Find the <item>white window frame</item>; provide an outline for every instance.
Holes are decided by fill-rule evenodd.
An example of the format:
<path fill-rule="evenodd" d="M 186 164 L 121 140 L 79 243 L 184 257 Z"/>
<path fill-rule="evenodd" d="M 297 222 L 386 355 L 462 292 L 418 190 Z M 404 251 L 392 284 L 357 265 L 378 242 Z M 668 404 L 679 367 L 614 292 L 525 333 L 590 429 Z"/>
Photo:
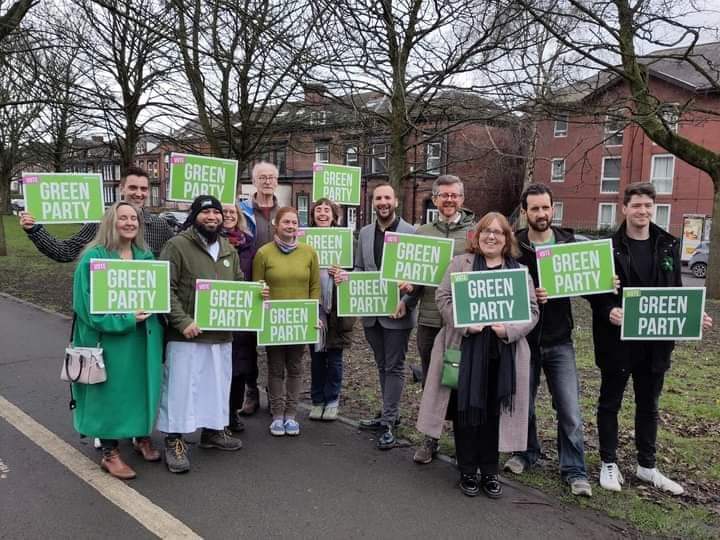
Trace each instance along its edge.
<path fill-rule="evenodd" d="M 440 175 L 440 170 L 442 159 L 442 142 L 431 142 L 426 144 L 426 170 L 427 174 L 436 175 Z"/>
<path fill-rule="evenodd" d="M 359 166 L 359 162 L 358 145 L 347 145 L 345 149 L 345 165 L 350 166 Z M 354 161 L 350 162 L 352 161 L 349 158 L 349 156 L 354 155 Z"/>
<path fill-rule="evenodd" d="M 617 222 L 617 203 L 598 203 L 598 208 L 597 229 L 612 228 L 616 226 Z M 611 217 L 612 215 L 612 223 L 605 227 L 601 221 L 603 207 L 608 207 L 608 206 L 612 208 Z"/>
<path fill-rule="evenodd" d="M 671 216 L 672 204 L 655 204 L 655 213 L 653 217 L 653 222 L 657 225 L 664 229 L 665 231 L 669 231 L 671 223 Z M 659 208 L 667 208 L 667 223 L 663 224 L 657 221 L 656 221 Z"/>
<path fill-rule="evenodd" d="M 377 143 L 372 145 L 371 150 L 371 174 L 382 174 L 386 173 L 387 169 L 387 143 Z M 382 170 L 376 166 L 378 163 L 382 163 Z M 379 149 L 383 150 L 380 153 L 375 151 Z"/>
<path fill-rule="evenodd" d="M 315 163 L 330 163 L 330 147 L 329 143 L 323 142 L 323 143 L 319 142 L 315 144 Z M 326 156 L 323 160 L 322 156 L 323 152 Z"/>
<path fill-rule="evenodd" d="M 600 181 L 600 193 L 607 194 L 612 194 L 619 193 L 620 185 L 620 180 L 622 172 L 622 158 L 619 156 L 604 156 L 602 160 L 602 165 Z M 613 177 L 605 177 L 605 164 L 607 160 L 619 160 L 620 164 L 619 171 L 617 179 Z M 605 180 L 609 181 L 613 181 L 617 180 L 618 186 L 616 190 L 612 191 L 608 191 L 603 189 L 603 183 Z"/>
<path fill-rule="evenodd" d="M 670 125 L 670 130 L 677 135 L 680 121 L 679 103 L 664 103 L 659 107 L 658 112 L 661 117 Z"/>
<path fill-rule="evenodd" d="M 346 207 L 346 226 L 352 230 L 355 230 L 357 227 L 357 207 Z"/>
<path fill-rule="evenodd" d="M 551 158 L 551 182 L 565 182 L 565 169 L 566 171 L 565 162 L 565 158 Z M 556 163 L 561 163 L 562 165 L 561 175 L 556 176 L 555 171 L 555 167 Z"/>
<path fill-rule="evenodd" d="M 569 113 L 559 113 L 554 121 L 553 132 L 553 136 L 557 138 L 562 137 L 567 137 L 569 129 Z M 564 129 L 558 129 L 559 122 L 560 124 L 564 123 L 565 125 Z M 561 117 L 565 119 L 561 121 Z"/>
<path fill-rule="evenodd" d="M 425 218 L 425 223 L 432 223 L 436 220 L 439 215 L 439 209 L 437 208 L 428 208 L 426 209 Z"/>
<path fill-rule="evenodd" d="M 621 121 L 617 118 L 610 115 L 606 115 L 603 127 L 604 141 L 604 146 L 609 147 L 619 147 L 623 146 L 624 140 L 624 125 L 619 129 L 612 129 L 612 124 Z M 621 141 L 613 143 L 610 142 L 613 137 L 619 137 Z"/>
<path fill-rule="evenodd" d="M 553 213 L 552 226 L 561 226 L 563 221 L 564 213 L 564 205 L 562 201 L 553 201 Z"/>
<path fill-rule="evenodd" d="M 320 111 L 314 110 L 316 111 L 311 111 L 310 118 L 310 125 L 326 125 L 327 121 L 327 111 L 323 110 L 318 110 Z"/>
<path fill-rule="evenodd" d="M 675 164 L 676 160 L 674 155 L 670 154 L 654 154 L 651 158 L 651 162 L 650 181 L 655 187 L 657 194 L 672 194 L 674 187 Z M 655 182 L 655 164 L 657 158 L 670 158 L 672 161 L 672 171 L 670 179 L 670 191 L 660 191 L 657 186 Z"/>
<path fill-rule="evenodd" d="M 296 197 L 296 201 L 298 214 L 298 218 L 300 225 L 306 227 L 309 223 L 309 218 L 310 198 L 309 194 L 305 193 L 298 193 Z"/>

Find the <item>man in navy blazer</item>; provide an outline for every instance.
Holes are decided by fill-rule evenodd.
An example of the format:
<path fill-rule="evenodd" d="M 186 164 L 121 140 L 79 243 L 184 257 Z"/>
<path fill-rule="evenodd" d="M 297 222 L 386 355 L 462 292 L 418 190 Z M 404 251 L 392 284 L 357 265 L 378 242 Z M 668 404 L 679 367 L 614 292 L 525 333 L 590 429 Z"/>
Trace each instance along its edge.
<path fill-rule="evenodd" d="M 402 296 L 396 313 L 389 317 L 363 317 L 363 325 L 366 338 L 373 351 L 378 370 L 383 406 L 381 416 L 359 422 L 361 429 L 375 430 L 381 433 L 377 442 L 377 448 L 384 450 L 394 447 L 396 443 L 392 430 L 399 418 L 399 405 L 404 385 L 405 360 L 410 334 L 416 323 L 415 306 L 418 298 L 409 294 L 411 287 L 400 283 Z M 391 184 L 383 183 L 373 189 L 372 202 L 376 215 L 376 221 L 362 228 L 359 234 L 354 269 L 358 271 L 378 271 L 381 267 L 385 232 L 415 233 L 415 228 L 396 214 L 398 199 Z"/>

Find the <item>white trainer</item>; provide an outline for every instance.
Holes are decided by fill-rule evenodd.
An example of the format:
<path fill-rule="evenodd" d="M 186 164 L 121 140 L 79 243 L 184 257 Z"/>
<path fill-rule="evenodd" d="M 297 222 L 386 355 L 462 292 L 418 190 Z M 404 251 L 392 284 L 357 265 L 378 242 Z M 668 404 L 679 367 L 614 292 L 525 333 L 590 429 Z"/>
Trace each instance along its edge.
<path fill-rule="evenodd" d="M 618 467 L 615 463 L 608 463 L 602 462 L 600 477 L 600 486 L 607 490 L 620 492 L 622 488 L 621 486 L 624 482 L 623 477 Z"/>
<path fill-rule="evenodd" d="M 656 488 L 674 495 L 680 495 L 684 493 L 684 488 L 676 482 L 668 478 L 655 468 L 646 468 L 638 465 L 636 472 L 637 478 L 645 482 L 653 484 Z"/>

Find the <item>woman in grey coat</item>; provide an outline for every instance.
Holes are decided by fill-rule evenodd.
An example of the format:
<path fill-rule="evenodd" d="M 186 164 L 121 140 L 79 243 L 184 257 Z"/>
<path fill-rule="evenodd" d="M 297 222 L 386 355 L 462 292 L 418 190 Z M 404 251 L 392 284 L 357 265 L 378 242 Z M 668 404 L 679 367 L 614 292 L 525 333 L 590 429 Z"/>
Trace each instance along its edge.
<path fill-rule="evenodd" d="M 523 267 L 512 258 L 517 248 L 510 226 L 502 214 L 490 212 L 479 221 L 468 244 L 468 252 L 453 259 L 436 293 L 436 300 L 444 325 L 435 341 L 417 422 L 417 429 L 428 436 L 439 439 L 446 417 L 453 420 L 457 461 L 461 473 L 460 488 L 466 495 L 475 496 L 482 490 L 492 499 L 501 496 L 502 488 L 498 480 L 499 453 L 526 448 L 529 395 L 529 373 L 530 351 L 525 338 L 538 321 L 538 310 L 533 283 L 528 275 L 531 322 L 457 328 L 454 325 L 450 275 L 455 272 L 487 271 Z M 441 384 L 444 355 L 447 350 L 459 350 L 461 357 L 457 391 Z M 478 467 L 482 473 L 479 479 L 477 473 Z"/>

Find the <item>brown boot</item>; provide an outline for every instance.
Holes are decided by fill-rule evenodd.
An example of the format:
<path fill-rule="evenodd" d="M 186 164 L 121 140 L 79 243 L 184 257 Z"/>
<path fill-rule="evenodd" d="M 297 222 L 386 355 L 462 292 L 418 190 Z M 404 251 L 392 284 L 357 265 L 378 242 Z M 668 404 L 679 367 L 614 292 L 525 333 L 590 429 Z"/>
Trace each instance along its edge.
<path fill-rule="evenodd" d="M 161 458 L 160 452 L 153 446 L 152 441 L 150 437 L 137 437 L 133 443 L 133 447 L 137 453 L 141 454 L 144 460 L 150 462 L 155 462 L 160 460 Z"/>
<path fill-rule="evenodd" d="M 106 471 L 114 477 L 124 480 L 132 479 L 136 477 L 135 471 L 128 466 L 120 457 L 118 449 L 114 448 L 109 452 L 104 454 L 100 464 L 102 469 Z"/>
<path fill-rule="evenodd" d="M 256 413 L 260 406 L 259 399 L 259 392 L 258 388 L 246 388 L 245 398 L 242 407 L 238 413 L 244 416 L 250 416 Z"/>

